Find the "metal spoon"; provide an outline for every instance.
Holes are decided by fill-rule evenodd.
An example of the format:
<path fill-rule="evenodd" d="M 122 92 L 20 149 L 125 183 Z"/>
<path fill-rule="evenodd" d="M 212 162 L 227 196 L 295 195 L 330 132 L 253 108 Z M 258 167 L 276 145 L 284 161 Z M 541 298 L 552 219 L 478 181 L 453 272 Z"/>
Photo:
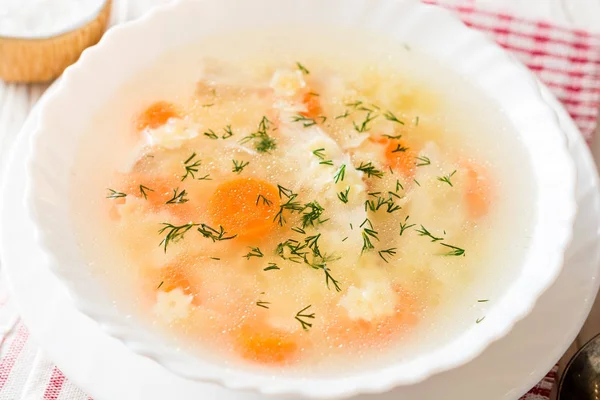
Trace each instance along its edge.
<path fill-rule="evenodd" d="M 573 357 L 569 362 L 561 378 L 558 389 L 558 400 L 600 400 L 600 334 L 599 334 L 586 343 Z"/>

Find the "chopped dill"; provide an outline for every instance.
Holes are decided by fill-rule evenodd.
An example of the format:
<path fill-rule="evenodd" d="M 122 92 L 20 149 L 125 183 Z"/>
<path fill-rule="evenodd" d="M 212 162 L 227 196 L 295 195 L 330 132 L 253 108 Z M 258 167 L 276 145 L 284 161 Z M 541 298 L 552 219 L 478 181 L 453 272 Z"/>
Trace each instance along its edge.
<path fill-rule="evenodd" d="M 168 245 L 171 243 L 176 243 L 184 238 L 185 233 L 186 233 L 193 227 L 199 225 L 191 222 L 184 225 L 178 226 L 168 223 L 162 223 L 163 227 L 158 231 L 159 235 L 165 232 L 167 233 L 158 246 L 164 248 L 164 252 L 166 253 Z"/>
<path fill-rule="evenodd" d="M 199 233 L 201 233 L 203 237 L 209 238 L 214 242 L 219 241 L 230 240 L 238 236 L 236 235 L 229 236 L 225 236 L 227 233 L 221 225 L 219 225 L 219 231 L 205 224 L 200 224 L 200 227 L 197 229 Z"/>
<path fill-rule="evenodd" d="M 417 156 L 417 161 L 416 165 L 417 167 L 426 166 L 431 164 L 431 162 L 429 158 L 425 156 L 419 156 L 418 158 Z"/>
<path fill-rule="evenodd" d="M 446 247 L 450 249 L 451 250 L 447 253 L 443 254 L 445 256 L 464 256 L 465 254 L 465 250 L 461 248 L 450 245 L 444 243 L 440 243 L 441 245 Z"/>
<path fill-rule="evenodd" d="M 309 309 L 312 305 L 309 305 L 301 310 L 296 314 L 295 319 L 300 322 L 303 329 L 307 330 L 312 327 L 312 323 L 307 322 L 305 319 L 312 319 L 316 318 L 314 313 L 308 314 L 304 314 L 302 313 Z"/>
<path fill-rule="evenodd" d="M 405 147 L 400 144 L 398 144 L 396 148 L 396 149 L 393 150 L 392 153 L 401 152 L 405 152 L 410 149 L 406 147 Z"/>
<path fill-rule="evenodd" d="M 210 178 L 210 174 L 208 174 L 202 177 L 198 178 L 198 180 L 213 180 Z"/>
<path fill-rule="evenodd" d="M 392 139 L 396 140 L 401 138 L 403 136 L 400 134 L 396 135 L 392 135 L 384 134 L 381 136 L 388 138 L 388 139 Z"/>
<path fill-rule="evenodd" d="M 239 161 L 238 161 L 234 159 L 232 161 L 234 165 L 232 169 L 232 172 L 239 174 L 242 172 L 245 167 L 249 165 L 249 162 Z"/>
<path fill-rule="evenodd" d="M 276 140 L 268 135 L 268 131 L 271 127 L 271 121 L 264 115 L 259 124 L 257 131 L 252 133 L 249 135 L 244 137 L 240 142 L 242 144 L 252 141 L 257 152 L 262 153 L 267 153 L 275 149 L 276 149 Z"/>
<path fill-rule="evenodd" d="M 453 185 L 451 181 L 452 176 L 458 171 L 454 170 L 453 172 L 447 175 L 441 177 L 437 177 L 437 180 L 442 182 L 446 183 L 452 187 L 453 187 Z"/>
<path fill-rule="evenodd" d="M 415 119 L 415 127 L 418 127 L 419 125 L 419 116 L 416 116 Z"/>
<path fill-rule="evenodd" d="M 391 257 L 395 255 L 396 253 L 397 248 L 389 248 L 391 249 L 387 249 L 379 251 L 378 250 L 378 255 L 387 263 L 389 263 L 388 259 L 386 259 L 386 256 Z"/>
<path fill-rule="evenodd" d="M 310 74 L 309 70 L 305 67 L 299 62 L 296 62 L 296 64 L 299 70 L 304 74 L 308 75 Z"/>
<path fill-rule="evenodd" d="M 349 237 L 344 237 L 346 238 L 342 239 L 342 242 L 345 242 L 348 238 Z"/>
<path fill-rule="evenodd" d="M 157 290 L 161 288 L 163 286 L 164 282 L 165 281 L 161 281 L 157 288 Z"/>
<path fill-rule="evenodd" d="M 188 194 L 187 193 L 185 189 L 180 192 L 179 193 L 179 188 L 177 188 L 173 190 L 173 197 L 166 202 L 166 204 L 181 204 L 185 203 L 189 201 L 190 200 L 184 197 Z"/>
<path fill-rule="evenodd" d="M 337 292 L 341 292 L 341 287 L 339 286 L 339 282 L 331 275 L 331 271 L 329 267 L 328 268 L 328 263 L 339 260 L 339 258 L 331 255 L 325 255 L 321 256 L 315 256 L 313 262 L 309 262 L 305 260 L 312 268 L 317 269 L 323 269 L 325 276 L 326 286 L 330 291 L 330 284 L 332 284 Z"/>
<path fill-rule="evenodd" d="M 261 250 L 257 247 L 249 247 L 251 251 L 249 252 L 244 256 L 242 256 L 248 259 L 248 260 L 252 257 L 262 258 L 264 255 Z"/>
<path fill-rule="evenodd" d="M 350 187 L 348 186 L 345 191 L 339 192 L 337 195 L 340 201 L 341 201 L 346 204 L 347 202 L 348 204 L 348 196 L 350 189 Z"/>
<path fill-rule="evenodd" d="M 397 178 L 396 183 L 396 187 L 395 191 L 398 192 L 399 189 L 405 190 L 403 186 Z"/>
<path fill-rule="evenodd" d="M 218 139 L 218 135 L 211 129 L 210 129 L 202 134 L 206 136 L 209 138 L 214 140 Z"/>
<path fill-rule="evenodd" d="M 213 260 L 220 261 L 220 258 L 216 257 L 208 257 Z"/>
<path fill-rule="evenodd" d="M 203 108 L 207 108 L 211 107 L 215 105 L 214 103 L 209 103 L 205 104 L 202 104 L 202 106 Z"/>
<path fill-rule="evenodd" d="M 266 308 L 264 309 L 269 309 L 270 302 L 258 301 L 257 300 L 256 305 L 259 307 Z"/>
<path fill-rule="evenodd" d="M 400 223 L 400 236 L 402 236 L 405 230 L 409 229 L 412 227 L 416 226 L 416 224 L 408 224 L 409 215 L 408 217 L 407 215 L 403 223 Z"/>
<path fill-rule="evenodd" d="M 421 184 L 415 179 L 413 179 L 414 183 L 418 185 L 420 188 Z"/>
<path fill-rule="evenodd" d="M 305 116 L 301 114 L 296 114 L 298 115 L 292 116 L 291 121 L 294 122 L 301 122 L 305 128 L 313 126 L 317 124 L 316 120 L 313 119 Z"/>
<path fill-rule="evenodd" d="M 279 196 L 282 200 L 284 196 L 287 198 L 287 201 L 281 204 L 278 212 L 273 219 L 274 223 L 276 221 L 281 226 L 285 225 L 286 220 L 283 214 L 284 210 L 288 210 L 292 213 L 296 212 L 294 211 L 301 212 L 306 208 L 301 203 L 294 200 L 297 198 L 297 194 L 286 188 L 278 184 Z"/>
<path fill-rule="evenodd" d="M 288 260 L 295 263 L 299 263 L 307 260 L 308 252 L 303 250 L 307 248 L 307 245 L 292 239 L 289 239 L 284 242 L 279 243 L 276 248 L 275 253 L 284 260 Z M 286 254 L 286 249 L 289 254 L 290 255 Z"/>
<path fill-rule="evenodd" d="M 345 110 L 344 114 L 339 115 L 335 117 L 336 120 L 339 119 L 348 117 L 350 114 L 348 110 Z"/>
<path fill-rule="evenodd" d="M 431 242 L 435 242 L 443 240 L 445 238 L 437 237 L 432 234 L 422 225 L 420 225 L 420 229 L 416 230 L 420 237 L 421 236 L 425 236 L 430 238 L 431 240 Z"/>
<path fill-rule="evenodd" d="M 264 205 L 265 205 L 269 207 L 273 204 L 271 200 L 267 199 L 264 195 L 260 194 L 257 196 L 256 205 L 258 206 L 260 200 L 262 199 L 263 206 Z"/>
<path fill-rule="evenodd" d="M 384 174 L 384 173 L 376 168 L 371 162 L 365 163 L 361 162 L 359 166 L 356 169 L 364 173 L 369 177 L 374 176 L 378 178 L 382 178 Z"/>
<path fill-rule="evenodd" d="M 313 201 L 304 205 L 304 209 L 302 211 L 302 227 L 303 229 L 309 226 L 315 226 L 315 222 L 321 223 L 325 221 L 320 221 L 320 218 L 323 213 L 324 209 L 317 201 Z"/>
<path fill-rule="evenodd" d="M 232 125 L 228 125 L 224 128 L 224 132 L 226 132 L 222 135 L 222 139 L 227 139 L 232 136 L 233 136 L 233 132 L 231 126 Z"/>
<path fill-rule="evenodd" d="M 478 324 L 482 322 L 486 317 L 485 316 L 480 318 L 479 317 L 476 321 L 476 324 Z"/>
<path fill-rule="evenodd" d="M 400 121 L 391 111 L 388 111 L 382 115 L 389 121 L 397 123 L 401 125 L 404 125 L 404 122 Z"/>
<path fill-rule="evenodd" d="M 368 112 L 366 116 L 364 121 L 359 125 L 354 121 L 353 122 L 354 127 L 356 131 L 360 133 L 366 132 L 370 129 L 369 128 L 368 124 L 378 117 L 376 116 L 378 115 L 372 116 L 372 112 Z"/>
<path fill-rule="evenodd" d="M 378 232 L 374 230 L 371 222 L 368 218 L 359 226 L 363 229 L 362 231 L 363 245 L 361 253 L 370 249 L 374 249 L 371 239 L 375 239 L 379 242 Z M 363 228 L 364 225 L 368 225 L 369 227 Z"/>
<path fill-rule="evenodd" d="M 140 194 L 145 198 L 143 199 L 147 199 L 147 191 L 153 192 L 154 190 L 147 187 L 143 185 L 139 185 Z"/>
<path fill-rule="evenodd" d="M 321 233 L 316 235 L 307 237 L 305 240 L 305 242 L 308 248 L 312 250 L 315 257 L 321 257 L 320 248 L 319 250 L 318 241 L 321 237 Z"/>
<path fill-rule="evenodd" d="M 306 234 L 305 230 L 299 227 L 292 227 L 291 230 L 301 234 Z"/>
<path fill-rule="evenodd" d="M 196 153 L 194 152 L 188 159 L 184 161 L 184 166 L 186 171 L 184 176 L 180 180 L 183 181 L 189 176 L 193 179 L 195 179 L 195 173 L 197 173 L 200 165 L 201 165 L 201 160 L 199 159 L 194 161 L 195 156 L 196 158 Z"/>
<path fill-rule="evenodd" d="M 489 299 L 481 299 L 476 302 L 480 303 L 484 303 L 489 301 Z"/>
<path fill-rule="evenodd" d="M 110 199 L 123 198 L 127 196 L 125 193 L 116 191 L 112 189 L 108 188 L 109 193 L 110 194 L 106 197 Z"/>
<path fill-rule="evenodd" d="M 270 262 L 267 267 L 262 270 L 264 271 L 277 270 L 281 270 L 280 269 L 276 263 L 274 263 Z"/>
<path fill-rule="evenodd" d="M 313 151 L 312 152 L 315 156 L 321 160 L 323 160 L 325 159 L 324 148 L 320 148 Z"/>
<path fill-rule="evenodd" d="M 342 164 L 334 176 L 334 182 L 337 183 L 340 181 L 344 181 L 345 176 L 346 164 Z"/>

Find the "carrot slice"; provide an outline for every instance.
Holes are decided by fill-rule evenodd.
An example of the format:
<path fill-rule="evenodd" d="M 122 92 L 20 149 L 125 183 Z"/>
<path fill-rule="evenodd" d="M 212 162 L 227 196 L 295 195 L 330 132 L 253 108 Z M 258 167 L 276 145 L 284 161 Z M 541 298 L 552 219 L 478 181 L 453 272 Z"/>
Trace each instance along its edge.
<path fill-rule="evenodd" d="M 297 343 L 292 334 L 266 326 L 258 328 L 254 326 L 245 325 L 240 330 L 236 339 L 236 348 L 241 357 L 249 361 L 262 364 L 279 365 L 290 363 L 297 357 L 299 348 Z"/>
<path fill-rule="evenodd" d="M 476 166 L 471 163 L 466 166 L 467 172 L 467 182 L 464 197 L 469 215 L 472 219 L 478 219 L 483 217 L 488 214 L 491 206 L 491 188 L 489 180 L 480 166 Z"/>
<path fill-rule="evenodd" d="M 138 117 L 136 122 L 137 130 L 141 131 L 147 128 L 155 129 L 163 125 L 171 118 L 176 118 L 180 116 L 176 106 L 171 103 L 164 101 L 159 101 L 151 105 L 143 112 Z"/>
<path fill-rule="evenodd" d="M 307 111 L 300 114 L 310 118 L 314 119 L 322 115 L 322 109 L 320 100 L 318 95 L 313 92 L 309 90 L 303 96 L 303 102 L 307 109 Z"/>
<path fill-rule="evenodd" d="M 385 139 L 385 156 L 389 166 L 395 171 L 400 173 L 405 177 L 410 179 L 414 176 L 415 170 L 415 161 L 417 154 L 415 150 L 410 148 L 405 142 L 399 140 Z"/>
<path fill-rule="evenodd" d="M 271 231 L 276 225 L 273 221 L 279 209 L 280 202 L 277 188 L 268 182 L 254 178 L 240 178 L 222 183 L 213 194 L 209 201 L 209 211 L 214 223 L 222 226 L 229 232 L 237 234 L 239 238 L 252 239 L 260 238 Z"/>

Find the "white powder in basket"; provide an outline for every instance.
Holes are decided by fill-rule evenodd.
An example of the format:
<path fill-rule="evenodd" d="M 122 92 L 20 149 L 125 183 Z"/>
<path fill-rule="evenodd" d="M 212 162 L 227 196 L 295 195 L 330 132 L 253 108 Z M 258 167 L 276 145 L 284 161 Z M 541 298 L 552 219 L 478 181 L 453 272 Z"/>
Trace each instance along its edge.
<path fill-rule="evenodd" d="M 107 0 L 0 0 L 0 37 L 27 38 L 45 38 L 55 36 L 75 29 L 94 19 Z"/>

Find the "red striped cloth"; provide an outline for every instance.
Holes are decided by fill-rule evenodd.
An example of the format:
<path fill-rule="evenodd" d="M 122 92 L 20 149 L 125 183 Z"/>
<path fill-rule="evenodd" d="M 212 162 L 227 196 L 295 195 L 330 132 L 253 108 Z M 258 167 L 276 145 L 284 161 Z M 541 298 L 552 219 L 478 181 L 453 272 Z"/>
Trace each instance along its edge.
<path fill-rule="evenodd" d="M 585 136 L 588 141 L 595 129 L 600 97 L 600 38 L 583 31 L 563 28 L 545 22 L 524 20 L 510 15 L 477 8 L 470 1 L 450 0 L 423 0 L 429 3 L 439 4 L 455 11 L 466 24 L 487 33 L 501 45 L 513 53 L 545 82 L 565 106 Z M 10 301 L 5 298 L 6 291 L 0 285 L 0 382 L 0 399 L 11 400 L 23 399 L 32 400 L 91 400 L 86 394 L 76 387 L 46 358 L 29 338 L 28 330 L 18 319 Z M 557 369 L 555 368 L 521 400 L 545 400 L 549 398 L 556 376 Z"/>

